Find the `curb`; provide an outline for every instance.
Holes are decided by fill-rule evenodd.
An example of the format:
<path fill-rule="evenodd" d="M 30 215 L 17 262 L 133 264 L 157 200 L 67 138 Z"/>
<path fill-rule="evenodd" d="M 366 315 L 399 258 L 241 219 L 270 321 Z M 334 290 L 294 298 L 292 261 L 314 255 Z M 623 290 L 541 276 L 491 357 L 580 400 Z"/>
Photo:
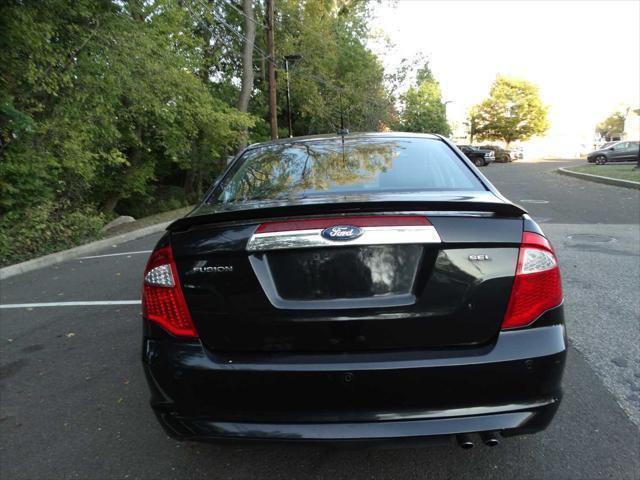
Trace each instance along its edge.
<path fill-rule="evenodd" d="M 155 233 L 163 231 L 173 221 L 169 221 L 149 226 L 136 230 L 75 247 L 67 250 L 60 251 L 20 263 L 8 266 L 0 269 L 0 280 L 4 280 L 13 276 L 57 264 L 74 258 L 95 252 L 108 247 L 116 243 L 120 243 L 140 238 Z"/>
<path fill-rule="evenodd" d="M 564 168 L 558 168 L 556 171 L 560 174 L 577 178 L 597 183 L 605 184 L 633 189 L 640 189 L 640 182 L 618 179 L 585 173 L 571 171 Z"/>

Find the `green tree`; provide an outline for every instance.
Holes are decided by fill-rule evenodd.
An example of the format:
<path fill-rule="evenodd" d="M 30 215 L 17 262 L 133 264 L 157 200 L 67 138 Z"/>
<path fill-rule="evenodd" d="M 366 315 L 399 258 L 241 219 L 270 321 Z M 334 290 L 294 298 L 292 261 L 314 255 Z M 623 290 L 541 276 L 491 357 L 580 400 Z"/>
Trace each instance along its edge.
<path fill-rule="evenodd" d="M 23 208 L 45 199 L 70 201 L 72 205 L 92 204 L 108 213 L 116 209 L 120 200 L 133 197 L 144 199 L 153 193 L 157 181 L 192 169 L 199 152 L 203 152 L 212 168 L 205 172 L 207 184 L 237 142 L 242 128 L 252 124 L 251 120 L 213 95 L 208 83 L 198 75 L 201 64 L 199 39 L 189 31 L 194 21 L 188 10 L 171 1 L 146 2 L 135 0 L 125 2 L 93 1 L 75 2 L 73 6 L 64 1 L 49 0 L 45 2 L 16 2 L 4 7 L 10 46 L 3 50 L 2 75 L 2 112 L 3 164 L 0 171 L 4 188 L 0 198 L 0 208 Z"/>
<path fill-rule="evenodd" d="M 340 125 L 340 112 L 344 115 L 346 127 L 353 131 L 377 131 L 382 124 L 389 123 L 393 103 L 384 83 L 384 70 L 380 61 L 368 48 L 366 43 L 369 33 L 370 3 L 358 1 L 323 1 L 301 2 L 297 0 L 278 0 L 277 5 L 276 43 L 278 56 L 296 53 L 302 54 L 303 59 L 293 65 L 290 76 L 294 135 L 336 132 Z M 285 91 L 284 76 L 278 84 L 279 105 L 284 105 Z M 280 124 L 285 126 L 286 108 L 281 108 Z M 262 95 L 266 98 L 266 87 Z"/>
<path fill-rule="evenodd" d="M 427 63 L 424 67 L 418 70 L 416 77 L 416 85 L 409 88 L 401 97 L 402 108 L 399 129 L 410 132 L 416 132 L 433 133 L 448 136 L 451 132 L 446 116 L 446 107 L 442 100 L 442 96 L 439 84 L 436 80 Z"/>
<path fill-rule="evenodd" d="M 502 140 L 508 145 L 512 142 L 518 140 L 526 140 L 536 135 L 541 135 L 548 130 L 547 107 L 542 103 L 537 86 L 525 80 L 498 76 L 491 88 L 489 97 L 472 109 L 474 115 L 475 133 L 479 139 Z"/>
<path fill-rule="evenodd" d="M 95 235 L 104 221 L 115 214 L 143 215 L 196 201 L 225 165 L 227 156 L 236 152 L 243 141 L 254 142 L 268 138 L 266 98 L 264 4 L 256 0 L 213 2 L 194 0 L 6 0 L 0 3 L 0 215 L 0 263 L 33 255 Z M 371 7 L 366 2 L 341 0 L 317 1 L 277 0 L 276 27 L 279 105 L 285 105 L 281 60 L 284 54 L 301 53 L 305 58 L 294 66 L 291 76 L 295 135 L 336 131 L 342 106 L 348 128 L 355 130 L 375 130 L 390 120 L 394 102 L 386 87 L 383 68 L 378 58 L 366 47 Z M 255 48 L 243 49 L 248 24 L 256 27 Z M 30 232 L 38 232 L 27 247 L 12 240 Z M 253 6 L 255 22 L 245 19 Z M 282 125 L 287 111 L 279 110 Z"/>
<path fill-rule="evenodd" d="M 624 131 L 625 117 L 625 113 L 618 111 L 612 113 L 604 120 L 596 126 L 596 132 L 608 141 L 614 138 L 620 138 Z"/>

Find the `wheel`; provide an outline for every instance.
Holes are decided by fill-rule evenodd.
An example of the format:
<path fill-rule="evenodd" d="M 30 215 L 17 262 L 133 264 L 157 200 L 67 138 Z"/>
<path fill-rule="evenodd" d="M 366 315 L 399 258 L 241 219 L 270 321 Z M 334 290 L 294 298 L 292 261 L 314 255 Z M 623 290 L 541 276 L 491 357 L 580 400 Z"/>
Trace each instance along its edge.
<path fill-rule="evenodd" d="M 484 160 L 485 159 L 478 158 L 474 159 L 474 163 L 477 167 L 481 167 L 485 165 L 487 165 L 486 164 Z"/>
<path fill-rule="evenodd" d="M 602 155 L 598 155 L 595 160 L 595 163 L 598 165 L 603 165 L 607 163 L 607 159 L 606 156 Z"/>

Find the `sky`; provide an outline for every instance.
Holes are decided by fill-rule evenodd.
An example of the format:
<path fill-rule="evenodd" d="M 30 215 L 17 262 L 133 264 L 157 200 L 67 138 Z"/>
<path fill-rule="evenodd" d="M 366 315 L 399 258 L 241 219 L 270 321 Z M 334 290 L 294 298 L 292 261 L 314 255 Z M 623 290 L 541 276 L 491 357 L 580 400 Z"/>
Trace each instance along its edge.
<path fill-rule="evenodd" d="M 429 57 L 432 70 L 440 83 L 444 100 L 453 101 L 448 106 L 448 117 L 453 124 L 464 122 L 469 107 L 485 98 L 497 74 L 524 78 L 538 85 L 542 99 L 550 108 L 549 117 L 552 126 L 547 137 L 571 142 L 592 137 L 595 125 L 613 111 L 623 106 L 640 106 L 640 0 L 612 1 L 552 1 L 548 0 L 526 1 L 399 0 L 395 2 L 383 1 L 373 7 L 373 33 L 391 43 L 391 49 L 381 38 L 370 40 L 370 46 L 383 60 L 386 69 L 394 69 L 403 57 L 412 58 L 419 52 Z"/>

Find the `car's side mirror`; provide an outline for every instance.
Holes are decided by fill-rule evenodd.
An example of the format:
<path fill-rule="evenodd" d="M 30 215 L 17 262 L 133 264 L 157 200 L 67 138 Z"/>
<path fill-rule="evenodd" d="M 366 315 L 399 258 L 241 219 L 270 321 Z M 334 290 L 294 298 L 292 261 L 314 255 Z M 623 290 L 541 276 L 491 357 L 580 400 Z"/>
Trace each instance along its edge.
<path fill-rule="evenodd" d="M 611 147 L 607 150 L 613 151 L 614 149 L 614 147 Z"/>

